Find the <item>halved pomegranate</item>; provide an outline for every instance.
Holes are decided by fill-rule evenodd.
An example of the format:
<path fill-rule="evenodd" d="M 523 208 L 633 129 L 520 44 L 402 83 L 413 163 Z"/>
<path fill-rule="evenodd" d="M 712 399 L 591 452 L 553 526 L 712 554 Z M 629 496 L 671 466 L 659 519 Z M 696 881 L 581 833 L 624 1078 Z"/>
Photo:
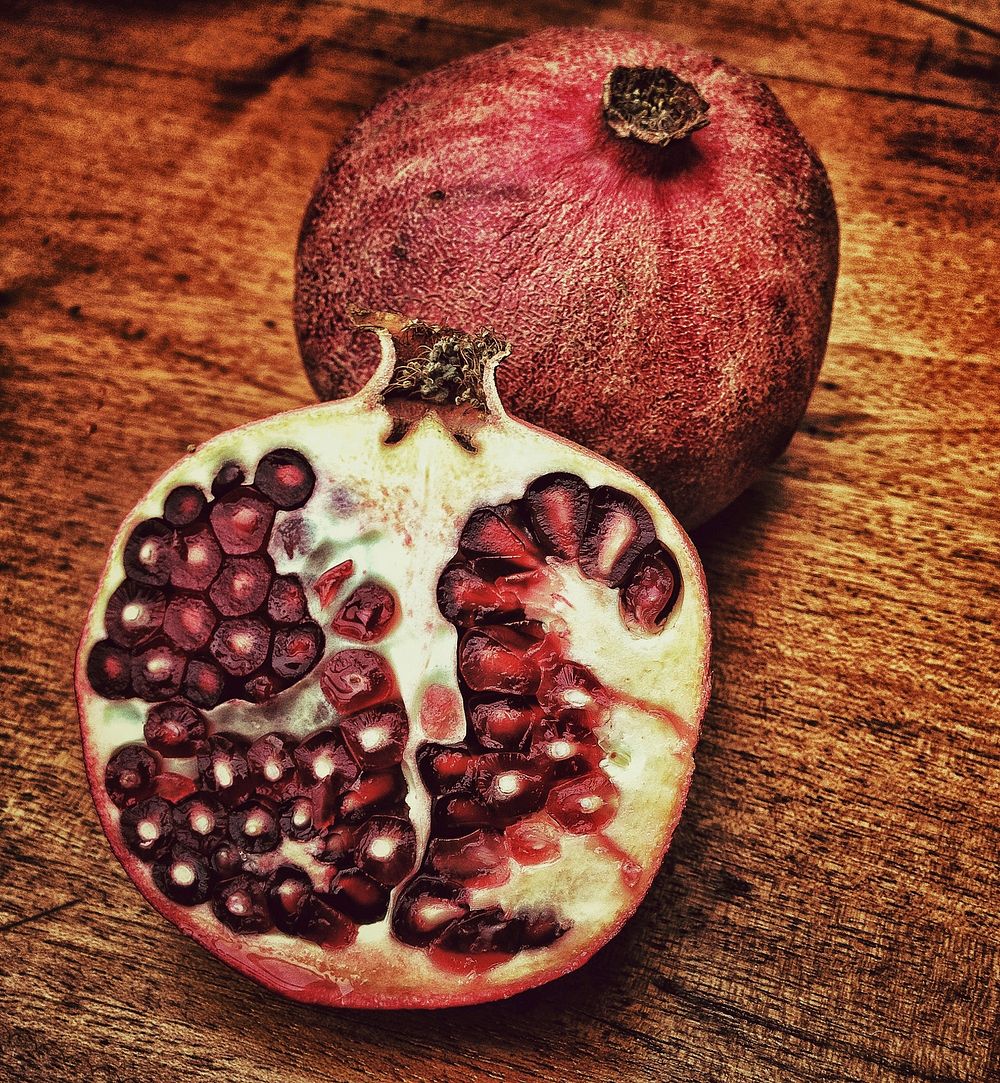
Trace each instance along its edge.
<path fill-rule="evenodd" d="M 251 424 L 212 440 L 167 473 L 127 519 L 115 542 L 82 638 L 76 676 L 86 760 L 98 811 L 112 847 L 147 900 L 177 925 L 235 968 L 286 995 L 309 1002 L 360 1007 L 431 1007 L 497 999 L 564 974 L 589 958 L 633 912 L 656 872 L 682 807 L 708 688 L 708 612 L 702 573 L 691 544 L 651 491 L 603 459 L 508 417 L 497 398 L 492 370 L 507 348 L 491 334 L 469 335 L 384 315 L 372 318 L 384 349 L 380 371 L 360 396 Z"/>

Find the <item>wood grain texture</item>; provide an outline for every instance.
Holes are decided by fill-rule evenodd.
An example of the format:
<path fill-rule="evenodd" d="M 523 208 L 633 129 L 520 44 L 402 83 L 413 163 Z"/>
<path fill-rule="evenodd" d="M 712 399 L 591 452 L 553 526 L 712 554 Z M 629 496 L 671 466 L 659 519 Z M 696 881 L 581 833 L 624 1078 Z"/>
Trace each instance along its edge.
<path fill-rule="evenodd" d="M 1000 1077 L 1000 780 L 998 766 L 998 406 L 995 302 L 998 40 L 995 5 L 973 0 L 628 3 L 282 3 L 249 7 L 236 3 L 6 4 L 1 8 L 0 380 L 3 725 L 0 734 L 0 1076 L 7 1079 L 452 1080 L 984 1081 Z M 764 76 L 826 161 L 842 213 L 842 273 L 828 359 L 803 429 L 767 477 L 697 536 L 714 601 L 715 685 L 689 806 L 666 866 L 635 920 L 581 973 L 503 1004 L 427 1015 L 322 1012 L 286 1004 L 237 976 L 152 914 L 110 856 L 91 806 L 80 758 L 70 671 L 77 637 L 110 538 L 137 496 L 191 444 L 246 420 L 310 401 L 291 331 L 292 254 L 300 215 L 331 142 L 388 88 L 446 59 L 552 23 L 633 27 L 714 51 Z"/>

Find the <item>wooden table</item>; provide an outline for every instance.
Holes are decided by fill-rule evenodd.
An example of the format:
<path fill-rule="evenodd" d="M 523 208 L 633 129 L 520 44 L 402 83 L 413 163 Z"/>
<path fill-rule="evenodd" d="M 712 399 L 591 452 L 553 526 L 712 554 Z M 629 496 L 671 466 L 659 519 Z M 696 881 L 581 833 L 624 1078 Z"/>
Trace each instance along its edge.
<path fill-rule="evenodd" d="M 983 1080 L 1000 1078 L 998 931 L 997 425 L 996 311 L 997 11 L 983 0 L 825 0 L 821 3 L 534 4 L 286 2 L 247 8 L 238 3 L 5 3 L 0 18 L 3 237 L 0 246 L 2 400 L 3 724 L 0 734 L 0 1075 L 9 1080 L 650 1080 Z M 664 871 L 630 926 L 582 972 L 504 1004 L 435 1014 L 323 1012 L 283 1002 L 225 968 L 149 910 L 113 859 L 99 829 L 82 772 L 70 671 L 78 633 L 113 530 L 151 480 L 191 444 L 244 421 L 310 401 L 290 323 L 293 243 L 311 184 L 333 140 L 387 89 L 444 60 L 553 22 L 635 27 L 717 52 L 765 77 L 828 164 L 842 215 L 842 273 L 828 359 L 802 432 L 764 480 L 697 536 L 714 597 L 715 685 L 689 805 Z"/>

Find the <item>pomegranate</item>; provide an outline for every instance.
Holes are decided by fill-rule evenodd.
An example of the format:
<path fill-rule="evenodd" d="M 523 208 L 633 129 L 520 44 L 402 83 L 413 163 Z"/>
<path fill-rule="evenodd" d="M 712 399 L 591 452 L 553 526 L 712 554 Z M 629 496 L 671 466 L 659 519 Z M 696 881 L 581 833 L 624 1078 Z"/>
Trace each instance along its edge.
<path fill-rule="evenodd" d="M 252 423 L 206 443 L 164 475 L 128 516 L 115 541 L 81 640 L 76 678 L 86 764 L 103 829 L 126 871 L 154 907 L 224 961 L 273 989 L 302 1001 L 359 1007 L 434 1007 L 497 999 L 564 974 L 589 958 L 632 914 L 659 866 L 686 796 L 708 683 L 708 610 L 701 568 L 690 542 L 653 493 L 628 473 L 584 449 L 506 416 L 495 389 L 494 368 L 507 346 L 490 333 L 470 335 L 396 317 L 368 315 L 381 341 L 384 361 L 361 395 Z"/>
<path fill-rule="evenodd" d="M 731 501 L 786 447 L 805 409 L 820 367 L 829 328 L 838 258 L 837 216 L 824 168 L 769 90 L 754 78 L 713 56 L 632 33 L 577 29 L 551 29 L 441 67 L 395 91 L 350 131 L 322 173 L 303 222 L 297 260 L 295 326 L 312 385 L 324 399 L 353 393 L 366 381 L 373 359 L 354 349 L 343 313 L 349 300 L 473 326 L 496 321 L 519 351 L 501 375 L 501 392 L 518 415 L 620 462 L 657 489 L 686 527 L 696 526 Z"/>

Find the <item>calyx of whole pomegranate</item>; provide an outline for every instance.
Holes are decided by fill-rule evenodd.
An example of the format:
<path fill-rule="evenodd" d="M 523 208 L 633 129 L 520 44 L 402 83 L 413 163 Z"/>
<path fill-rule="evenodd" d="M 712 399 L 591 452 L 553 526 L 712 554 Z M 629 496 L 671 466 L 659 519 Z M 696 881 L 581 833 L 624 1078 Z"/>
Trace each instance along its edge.
<path fill-rule="evenodd" d="M 383 354 L 371 383 L 353 399 L 298 410 L 236 429 L 209 441 L 166 473 L 128 516 L 116 538 L 81 639 L 76 677 L 85 759 L 97 809 L 112 848 L 143 895 L 163 915 L 233 967 L 284 995 L 307 1002 L 358 1007 L 435 1007 L 496 1000 L 577 968 L 614 934 L 639 904 L 662 859 L 686 796 L 708 684 L 708 607 L 698 556 L 672 516 L 644 484 L 603 458 L 506 415 L 497 395 L 493 371 L 508 347 L 492 333 L 469 334 L 383 314 L 366 314 Z"/>
<path fill-rule="evenodd" d="M 351 129 L 332 153 L 304 216 L 297 255 L 295 317 L 302 358 L 316 391 L 326 399 L 355 393 L 369 378 L 372 359 L 356 349 L 344 311 L 353 300 L 477 327 L 494 321 L 519 347 L 498 378 L 512 412 L 623 464 L 658 491 L 685 526 L 695 527 L 734 499 L 786 448 L 805 410 L 821 365 L 831 318 L 838 259 L 838 226 L 833 197 L 824 167 L 770 90 L 751 75 L 709 54 L 630 32 L 552 28 L 435 69 L 394 91 Z"/>

